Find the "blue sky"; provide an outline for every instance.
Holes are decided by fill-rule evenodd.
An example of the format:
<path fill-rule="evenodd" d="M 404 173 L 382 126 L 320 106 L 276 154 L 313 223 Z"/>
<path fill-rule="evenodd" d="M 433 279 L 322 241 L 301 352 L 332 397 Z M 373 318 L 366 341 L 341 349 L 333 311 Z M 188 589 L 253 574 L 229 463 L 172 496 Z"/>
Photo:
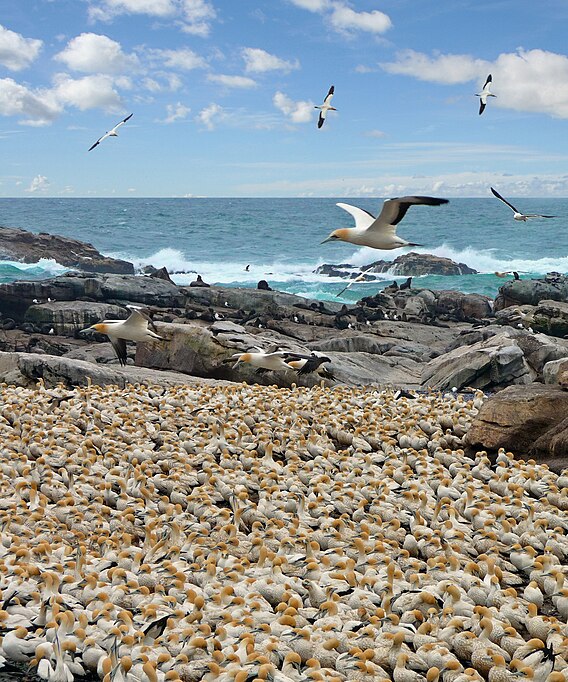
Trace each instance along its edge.
<path fill-rule="evenodd" d="M 568 196 L 568 3 L 562 0 L 258 0 L 2 0 L 0 28 L 0 197 L 65 196 L 323 196 L 393 196 L 416 192 L 446 196 L 490 196 L 490 184 L 507 196 Z M 334 106 L 322 128 L 317 130 L 317 109 L 332 83 L 335 87 Z M 493 77 L 493 97 L 480 117 L 477 96 L 489 72 Z M 88 153 L 92 143 L 129 113 L 135 114 L 118 132 Z"/>

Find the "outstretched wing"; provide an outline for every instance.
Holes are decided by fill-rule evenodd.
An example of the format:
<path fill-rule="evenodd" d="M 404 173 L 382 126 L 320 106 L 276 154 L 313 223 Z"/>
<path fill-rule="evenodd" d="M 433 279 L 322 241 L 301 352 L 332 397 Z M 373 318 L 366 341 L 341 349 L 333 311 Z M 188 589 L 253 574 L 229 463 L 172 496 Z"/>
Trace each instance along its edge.
<path fill-rule="evenodd" d="M 519 211 L 508 201 L 502 196 L 492 187 L 490 189 L 494 196 L 500 200 L 512 209 L 515 213 L 519 213 Z"/>
<path fill-rule="evenodd" d="M 355 228 L 368 229 L 376 219 L 373 215 L 365 210 L 355 206 L 340 202 L 336 204 L 339 207 L 351 214 L 355 221 Z"/>
<path fill-rule="evenodd" d="M 322 127 L 325 121 L 325 111 L 323 110 L 321 110 L 319 114 L 319 116 L 317 124 L 318 129 Z"/>
<path fill-rule="evenodd" d="M 404 217 L 411 205 L 424 205 L 437 206 L 448 203 L 448 200 L 429 196 L 404 196 L 406 197 L 395 198 L 387 200 L 383 203 L 383 207 L 378 217 L 369 229 L 383 231 L 390 226 L 396 226 Z"/>
<path fill-rule="evenodd" d="M 482 99 L 480 99 L 480 103 L 479 114 L 480 116 L 482 114 L 486 107 L 486 102 Z"/>

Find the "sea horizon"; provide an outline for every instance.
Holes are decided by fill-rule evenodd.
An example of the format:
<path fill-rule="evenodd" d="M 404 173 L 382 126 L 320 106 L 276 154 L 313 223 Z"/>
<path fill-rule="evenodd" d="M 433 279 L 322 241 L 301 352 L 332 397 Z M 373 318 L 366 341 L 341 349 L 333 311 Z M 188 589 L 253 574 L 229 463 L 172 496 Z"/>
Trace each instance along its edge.
<path fill-rule="evenodd" d="M 351 216 L 335 205 L 339 201 L 353 204 L 377 215 L 383 202 L 381 197 L 287 197 L 275 198 L 223 197 L 110 197 L 27 197 L 23 198 L 0 198 L 0 225 L 65 236 L 92 244 L 102 254 L 131 262 L 139 273 L 149 266 L 167 268 L 176 284 L 186 285 L 199 274 L 212 285 L 254 287 L 264 278 L 272 288 L 310 298 L 351 302 L 381 290 L 387 283 L 407 278 L 383 272 L 374 282 L 358 283 L 337 297 L 347 281 L 314 273 L 321 264 L 350 264 L 357 268 L 378 260 L 390 261 L 410 251 L 444 257 L 478 270 L 477 275 L 442 276 L 430 275 L 414 278 L 416 288 L 451 289 L 494 297 L 503 282 L 494 272 L 519 270 L 522 277 L 540 277 L 551 271 L 568 272 L 568 198 L 514 198 L 522 211 L 557 215 L 556 219 L 515 222 L 511 210 L 495 198 L 450 198 L 450 203 L 440 207 L 417 206 L 410 209 L 397 230 L 401 236 L 424 246 L 384 251 L 344 244 L 320 244 L 334 228 L 354 226 Z M 0 281 L 47 278 L 68 270 L 51 260 L 27 265 L 5 259 L 0 262 Z"/>

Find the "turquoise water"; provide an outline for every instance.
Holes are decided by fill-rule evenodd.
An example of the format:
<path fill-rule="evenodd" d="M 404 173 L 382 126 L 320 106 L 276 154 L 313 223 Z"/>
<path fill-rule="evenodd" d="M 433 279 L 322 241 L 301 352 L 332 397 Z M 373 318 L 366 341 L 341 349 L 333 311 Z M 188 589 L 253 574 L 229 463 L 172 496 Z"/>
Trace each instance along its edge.
<path fill-rule="evenodd" d="M 273 288 L 319 299 L 353 301 L 376 292 L 395 278 L 386 273 L 383 280 L 353 285 L 339 300 L 335 296 L 346 285 L 344 280 L 312 274 L 316 267 L 324 263 L 349 263 L 359 266 L 378 260 L 391 260 L 411 249 L 400 249 L 388 252 L 356 247 L 343 243 L 320 244 L 334 228 L 353 226 L 351 217 L 335 205 L 337 200 L 356 205 L 377 215 L 382 199 L 337 197 L 333 199 L 300 198 L 296 199 L 133 199 L 50 199 L 44 198 L 0 199 L 0 225 L 59 234 L 92 243 L 102 253 L 132 261 L 138 269 L 150 264 L 156 267 L 166 266 L 178 284 L 188 284 L 199 272 L 206 282 L 234 286 L 255 286 L 259 279 L 266 279 Z M 508 208 L 493 198 L 475 199 L 458 198 L 441 207 L 416 206 L 409 210 L 398 231 L 404 238 L 425 245 L 411 250 L 451 258 L 477 269 L 481 274 L 451 277 L 427 276 L 415 279 L 414 286 L 436 289 L 454 289 L 494 296 L 504 280 L 493 275 L 495 271 L 518 270 L 526 277 L 537 277 L 551 271 L 568 272 L 568 199 L 515 198 L 514 203 L 524 212 L 539 212 L 557 215 L 555 219 L 517 223 Z M 31 266 L 0 260 L 0 281 L 43 278 L 64 271 L 57 263 L 45 260 Z"/>

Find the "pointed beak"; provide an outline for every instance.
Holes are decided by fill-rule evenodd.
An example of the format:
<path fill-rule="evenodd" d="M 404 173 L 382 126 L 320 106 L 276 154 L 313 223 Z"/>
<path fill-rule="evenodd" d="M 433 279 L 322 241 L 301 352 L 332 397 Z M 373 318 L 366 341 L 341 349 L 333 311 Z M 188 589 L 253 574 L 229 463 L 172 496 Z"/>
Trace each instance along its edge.
<path fill-rule="evenodd" d="M 330 236 L 319 243 L 322 244 L 330 241 L 334 241 L 334 237 Z"/>

